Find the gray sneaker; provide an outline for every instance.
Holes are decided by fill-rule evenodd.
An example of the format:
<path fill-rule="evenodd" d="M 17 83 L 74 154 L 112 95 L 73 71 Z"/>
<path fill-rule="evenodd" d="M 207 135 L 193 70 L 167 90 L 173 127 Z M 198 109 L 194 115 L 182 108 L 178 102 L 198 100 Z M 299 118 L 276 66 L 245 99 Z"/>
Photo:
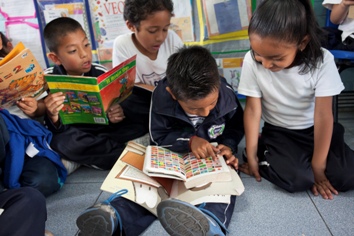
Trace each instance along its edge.
<path fill-rule="evenodd" d="M 186 202 L 181 201 L 176 199 L 169 199 L 164 201 L 163 201 L 157 206 L 157 210 L 158 218 L 160 222 L 164 228 L 170 235 L 175 236 L 224 236 L 225 234 L 222 230 L 220 226 L 221 222 L 215 218 L 205 213 L 200 209 Z"/>
<path fill-rule="evenodd" d="M 76 223 L 79 229 L 79 236 L 110 236 L 114 234 L 117 235 L 122 233 L 122 222 L 118 211 L 109 203 L 114 199 L 128 192 L 125 188 L 111 195 L 108 199 L 101 203 L 95 205 L 87 209 L 83 212 L 79 216 L 76 221 Z M 115 231 L 120 230 L 119 233 Z"/>

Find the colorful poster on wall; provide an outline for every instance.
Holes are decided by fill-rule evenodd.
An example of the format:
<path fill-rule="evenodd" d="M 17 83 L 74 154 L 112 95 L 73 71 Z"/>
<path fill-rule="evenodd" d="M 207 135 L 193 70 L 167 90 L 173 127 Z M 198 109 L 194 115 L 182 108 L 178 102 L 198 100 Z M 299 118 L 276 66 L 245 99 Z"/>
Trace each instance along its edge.
<path fill-rule="evenodd" d="M 115 0 L 90 0 L 90 5 L 95 36 L 97 44 L 97 48 L 112 48 L 114 39 L 118 36 L 126 33 L 131 32 L 127 27 L 123 17 L 124 4 L 123 0 L 119 1 Z"/>
<path fill-rule="evenodd" d="M 235 91 L 237 91 L 240 79 L 242 63 L 243 62 L 243 58 L 217 58 L 216 60 L 218 67 L 220 75 L 223 76 L 232 87 Z"/>
<path fill-rule="evenodd" d="M 174 15 L 171 19 L 171 24 L 170 29 L 174 30 L 184 42 L 191 42 L 195 41 L 193 24 L 192 11 L 192 7 L 191 0 L 173 0 L 174 6 Z"/>
<path fill-rule="evenodd" d="M 252 12 L 251 9 L 251 0 L 203 0 L 204 15 L 206 22 L 207 33 L 209 38 L 223 34 L 227 34 L 247 29 L 248 27 Z"/>
<path fill-rule="evenodd" d="M 34 18 L 36 17 L 34 4 L 33 1 L 25 0 L 16 0 L 15 2 L 12 0 L 0 0 L 0 12 L 3 16 L 4 18 L 8 20 L 12 19 L 13 20 L 27 18 Z"/>

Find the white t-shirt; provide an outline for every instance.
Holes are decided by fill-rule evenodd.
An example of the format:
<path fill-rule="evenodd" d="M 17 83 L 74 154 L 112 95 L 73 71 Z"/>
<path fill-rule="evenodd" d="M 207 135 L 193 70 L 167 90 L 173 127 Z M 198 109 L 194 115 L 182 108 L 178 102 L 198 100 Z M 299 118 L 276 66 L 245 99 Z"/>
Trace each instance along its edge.
<path fill-rule="evenodd" d="M 341 37 L 342 35 L 342 41 L 344 41 L 347 37 L 353 33 L 354 33 L 354 19 L 346 17 L 344 21 L 340 24 L 339 23 L 338 29 L 342 31 L 343 31 Z M 324 0 L 322 3 L 323 6 L 331 10 L 333 6 L 333 4 L 339 4 L 343 1 L 341 0 Z"/>
<path fill-rule="evenodd" d="M 238 89 L 238 93 L 251 97 L 261 98 L 262 110 L 262 117 L 264 121 L 276 126 L 291 129 L 304 129 L 314 125 L 314 119 L 315 97 L 320 97 L 333 96 L 339 94 L 344 88 L 343 84 L 336 67 L 333 56 L 328 50 L 323 49 L 324 56 L 323 63 L 320 64 L 319 67 L 310 73 L 304 74 L 299 74 L 299 66 L 275 72 L 266 69 L 252 58 L 251 51 L 247 53 L 244 59 L 241 74 L 240 83 Z"/>
<path fill-rule="evenodd" d="M 141 53 L 136 47 L 133 42 L 132 37 L 132 33 L 121 35 L 117 37 L 114 41 L 113 49 L 112 62 L 113 67 L 119 64 L 137 54 L 136 64 L 136 68 L 137 74 L 135 83 L 142 83 L 156 86 L 158 81 L 165 77 L 167 65 L 167 60 L 171 54 L 177 51 L 177 49 L 183 46 L 183 42 L 175 32 L 170 29 L 166 38 L 162 45 L 160 46 L 156 60 L 152 60 L 146 56 Z"/>

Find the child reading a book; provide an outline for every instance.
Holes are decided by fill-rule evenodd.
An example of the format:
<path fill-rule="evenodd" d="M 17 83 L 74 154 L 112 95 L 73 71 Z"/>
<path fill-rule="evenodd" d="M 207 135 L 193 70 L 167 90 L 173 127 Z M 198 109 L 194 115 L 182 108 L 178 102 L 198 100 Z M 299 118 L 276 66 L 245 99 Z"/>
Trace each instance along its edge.
<path fill-rule="evenodd" d="M 63 93 L 59 92 L 47 96 L 44 101 L 47 109 L 47 113 L 45 117 L 46 124 L 53 133 L 53 140 L 51 144 L 52 148 L 62 155 L 63 158 L 72 162 L 63 161 L 67 164 L 74 170 L 79 164 L 101 169 L 110 169 L 114 164 L 124 148 L 126 142 L 143 135 L 142 128 L 137 125 L 132 125 L 129 121 L 124 119 L 124 114 L 121 108 L 117 103 L 111 106 L 107 113 L 110 122 L 109 125 L 85 124 L 78 124 L 62 125 L 59 115 L 59 112 L 63 107 L 65 97 Z M 50 22 L 45 26 L 44 33 L 45 42 L 50 51 L 48 56 L 56 65 L 44 71 L 49 74 L 70 75 L 79 75 L 96 77 L 107 71 L 103 66 L 92 63 L 92 55 L 91 46 L 85 32 L 79 22 L 71 18 L 65 17 L 60 17 Z"/>
<path fill-rule="evenodd" d="M 255 177 L 257 181 L 261 181 L 261 176 L 279 187 L 291 192 L 311 190 L 315 196 L 320 195 L 325 199 L 331 199 L 340 191 L 346 191 L 354 188 L 354 153 L 344 142 L 344 129 L 342 125 L 333 122 L 332 103 L 332 97 L 339 94 L 344 88 L 336 67 L 332 54 L 327 50 L 321 47 L 321 29 L 318 24 L 309 0 L 265 0 L 258 7 L 251 18 L 248 31 L 252 50 L 247 53 L 243 62 L 239 93 L 246 95 L 245 118 L 245 130 L 247 162 L 240 166 L 241 171 Z M 260 136 L 259 131 L 261 116 L 265 122 Z"/>
<path fill-rule="evenodd" d="M 48 196 L 60 189 L 64 183 L 66 178 L 66 172 L 58 154 L 52 151 L 49 146 L 52 134 L 40 123 L 31 119 L 43 116 L 45 112 L 45 107 L 43 101 L 40 97 L 46 96 L 46 91 L 39 97 L 39 101 L 31 97 L 24 97 L 17 101 L 15 105 L 9 107 L 5 110 L 0 110 L 0 118 L 4 121 L 6 132 L 10 133 L 11 138 L 6 148 L 6 158 L 0 164 L 6 174 L 4 181 L 5 188 L 32 187 L 38 189 L 44 196 Z M 2 33 L 0 33 L 1 57 L 5 57 L 14 48 L 9 39 Z M 18 62 L 23 66 L 26 66 L 25 63 Z"/>
<path fill-rule="evenodd" d="M 142 0 L 126 0 L 124 8 L 124 19 L 128 28 L 133 32 L 131 33 L 119 36 L 114 40 L 112 62 L 114 67 L 136 54 L 137 58 L 136 68 L 137 72 L 136 79 L 136 84 L 146 88 L 149 90 L 153 90 L 157 84 L 165 75 L 168 57 L 178 49 L 183 46 L 183 43 L 176 33 L 169 29 L 171 17 L 173 17 L 173 4 L 172 0 L 154 0 L 150 1 Z M 137 87 L 135 87 L 131 96 L 121 104 L 126 118 L 139 124 L 143 124 L 146 132 L 148 132 L 148 125 L 151 94 Z"/>
<path fill-rule="evenodd" d="M 215 60 L 207 49 L 199 46 L 194 46 L 189 48 L 183 47 L 168 59 L 166 78 L 160 81 L 153 93 L 151 106 L 150 133 L 153 140 L 157 145 L 163 145 L 174 151 L 183 152 L 192 152 L 200 158 L 211 156 L 221 155 L 225 157 L 228 164 L 237 169 L 238 161 L 234 154 L 237 150 L 237 145 L 243 137 L 243 111 L 231 86 L 227 84 L 225 79 L 219 77 L 218 69 Z M 198 208 L 188 203 L 173 199 L 164 200 L 157 206 L 158 216 L 161 223 L 170 235 L 194 235 L 197 231 L 199 235 L 225 235 L 233 212 L 236 196 L 230 196 L 229 204 L 225 203 L 209 203 L 203 204 Z M 78 217 L 77 224 L 83 235 L 120 235 L 139 235 L 156 219 L 154 215 L 138 204 L 119 196 L 125 192 L 121 191 L 102 203 L 89 208 Z M 210 142 L 217 142 L 218 144 L 215 148 Z M 184 227 L 187 221 L 189 227 Z"/>

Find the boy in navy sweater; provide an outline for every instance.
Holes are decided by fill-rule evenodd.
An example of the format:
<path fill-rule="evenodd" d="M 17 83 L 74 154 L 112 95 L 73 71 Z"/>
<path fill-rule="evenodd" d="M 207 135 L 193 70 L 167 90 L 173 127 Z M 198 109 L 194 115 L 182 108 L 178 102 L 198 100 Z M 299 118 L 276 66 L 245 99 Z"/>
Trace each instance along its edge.
<path fill-rule="evenodd" d="M 134 139 L 143 135 L 142 128 L 137 125 L 130 124 L 125 118 L 123 111 L 118 104 L 112 105 L 108 111 L 108 117 L 110 122 L 108 126 L 92 124 L 80 124 L 62 125 L 59 115 L 59 111 L 63 108 L 63 104 L 65 97 L 63 93 L 59 92 L 47 96 L 44 101 L 46 106 L 47 112 L 45 119 L 48 129 L 53 132 L 52 148 L 59 153 L 64 158 L 63 162 L 68 164 L 75 169 L 79 164 L 101 169 L 110 169 L 114 164 L 124 149 L 127 141 Z M 90 43 L 85 32 L 79 22 L 71 18 L 66 17 L 62 17 L 54 20 L 47 24 L 44 30 L 44 37 L 46 44 L 50 51 L 48 56 L 55 64 L 55 66 L 47 69 L 45 73 L 52 74 L 90 76 L 96 77 L 106 72 L 106 68 L 98 64 L 92 63 L 92 51 Z"/>

